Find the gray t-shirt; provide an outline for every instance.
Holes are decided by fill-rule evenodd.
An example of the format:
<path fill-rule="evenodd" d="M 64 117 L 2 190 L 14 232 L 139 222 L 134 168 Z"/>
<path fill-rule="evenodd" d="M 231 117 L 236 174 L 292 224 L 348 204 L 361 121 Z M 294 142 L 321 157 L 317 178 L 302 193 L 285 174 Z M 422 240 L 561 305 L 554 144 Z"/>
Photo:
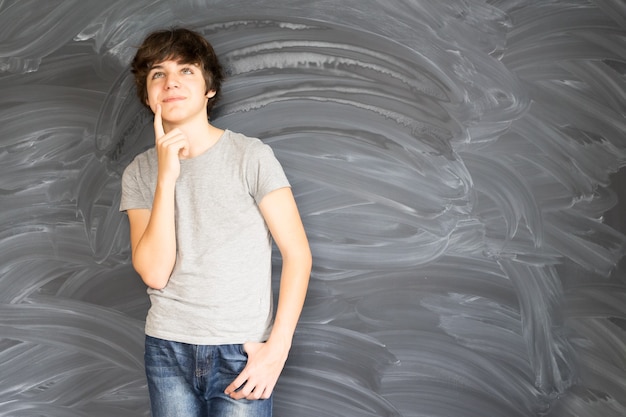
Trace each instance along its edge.
<path fill-rule="evenodd" d="M 247 341 L 265 341 L 269 335 L 272 323 L 271 258 L 271 236 L 257 205 L 265 195 L 277 189 L 290 186 L 282 168 L 269 146 L 258 140 L 227 130 L 216 144 L 204 153 L 194 158 L 181 161 L 181 172 L 175 188 L 175 214 L 177 241 L 177 254 L 176 263 L 168 283 L 162 290 L 148 289 L 151 305 L 146 321 L 145 331 L 148 336 L 185 343 L 208 345 L 243 343 Z M 152 148 L 137 156 L 123 173 L 120 211 L 131 209 L 151 209 L 155 191 L 158 168 L 156 150 Z"/>

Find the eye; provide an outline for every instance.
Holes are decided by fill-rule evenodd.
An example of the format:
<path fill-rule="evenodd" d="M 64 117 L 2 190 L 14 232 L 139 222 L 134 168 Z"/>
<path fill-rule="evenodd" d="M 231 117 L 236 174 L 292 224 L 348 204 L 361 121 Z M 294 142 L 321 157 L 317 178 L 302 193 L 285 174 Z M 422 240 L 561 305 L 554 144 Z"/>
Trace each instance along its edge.
<path fill-rule="evenodd" d="M 156 79 L 161 78 L 165 75 L 164 74 L 163 72 L 156 71 L 152 73 L 151 78 L 152 79 Z"/>
<path fill-rule="evenodd" d="M 186 67 L 181 70 L 181 72 L 184 74 L 189 75 L 193 74 L 193 70 L 191 68 L 187 67 Z"/>

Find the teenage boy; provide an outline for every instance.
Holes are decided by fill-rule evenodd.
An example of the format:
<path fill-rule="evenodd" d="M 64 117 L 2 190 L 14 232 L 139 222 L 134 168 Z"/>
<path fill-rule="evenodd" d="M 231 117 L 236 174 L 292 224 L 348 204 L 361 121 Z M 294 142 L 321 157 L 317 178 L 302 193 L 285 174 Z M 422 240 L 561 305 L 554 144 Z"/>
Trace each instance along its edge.
<path fill-rule="evenodd" d="M 305 298 L 311 267 L 310 249 L 289 183 L 270 147 L 259 140 L 213 126 L 207 118 L 221 91 L 223 72 L 212 46 L 198 33 L 184 28 L 153 32 L 143 42 L 131 63 L 139 99 L 154 112 L 155 147 L 137 156 L 123 173 L 121 208 L 129 216 L 132 264 L 147 286 L 151 305 L 146 321 L 145 364 L 153 417 L 236 416 L 271 416 L 272 392 L 285 363 Z M 282 256 L 282 269 L 277 310 L 274 318 L 271 288 L 271 259 L 272 237 Z"/>

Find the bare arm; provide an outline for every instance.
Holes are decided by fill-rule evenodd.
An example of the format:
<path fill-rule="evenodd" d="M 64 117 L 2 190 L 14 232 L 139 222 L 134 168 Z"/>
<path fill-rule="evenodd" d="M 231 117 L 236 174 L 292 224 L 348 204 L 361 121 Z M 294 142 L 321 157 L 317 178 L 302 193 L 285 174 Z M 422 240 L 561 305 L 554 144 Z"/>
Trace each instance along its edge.
<path fill-rule="evenodd" d="M 188 140 L 180 130 L 175 129 L 165 134 L 161 117 L 161 107 L 157 106 L 154 122 L 156 148 L 158 156 L 158 175 L 152 210 L 143 209 L 127 210 L 130 226 L 132 257 L 133 266 L 148 286 L 159 290 L 166 286 L 174 266 L 176 257 L 176 236 L 175 232 L 174 199 L 175 184 L 180 172 L 179 155 L 187 151 L 189 147 Z"/>
<path fill-rule="evenodd" d="M 171 191 L 165 187 L 157 187 L 152 210 L 144 209 L 127 210 L 129 220 L 133 266 L 146 285 L 152 288 L 161 289 L 165 287 L 168 281 L 175 263 L 176 251 L 176 243 L 174 221 L 174 206 L 173 187 Z"/>
<path fill-rule="evenodd" d="M 272 192 L 263 198 L 259 206 L 274 240 L 282 256 L 282 268 L 277 312 L 273 328 L 269 338 L 266 343 L 246 343 L 245 348 L 248 355 L 248 363 L 242 372 L 224 392 L 236 399 L 246 398 L 251 399 L 269 398 L 287 359 L 296 325 L 300 316 L 306 295 L 312 262 L 311 253 L 299 213 L 290 188 L 282 188 Z M 244 387 L 239 391 L 234 391 L 244 383 Z"/>

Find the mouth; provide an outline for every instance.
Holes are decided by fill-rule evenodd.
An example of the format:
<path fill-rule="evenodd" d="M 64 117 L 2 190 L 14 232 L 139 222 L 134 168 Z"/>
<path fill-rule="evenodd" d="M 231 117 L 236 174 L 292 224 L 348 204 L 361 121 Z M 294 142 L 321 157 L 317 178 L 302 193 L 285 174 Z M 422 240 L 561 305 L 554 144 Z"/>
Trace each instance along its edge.
<path fill-rule="evenodd" d="M 163 103 L 168 103 L 185 100 L 185 97 L 181 96 L 171 96 L 173 97 L 168 97 L 162 100 Z"/>

